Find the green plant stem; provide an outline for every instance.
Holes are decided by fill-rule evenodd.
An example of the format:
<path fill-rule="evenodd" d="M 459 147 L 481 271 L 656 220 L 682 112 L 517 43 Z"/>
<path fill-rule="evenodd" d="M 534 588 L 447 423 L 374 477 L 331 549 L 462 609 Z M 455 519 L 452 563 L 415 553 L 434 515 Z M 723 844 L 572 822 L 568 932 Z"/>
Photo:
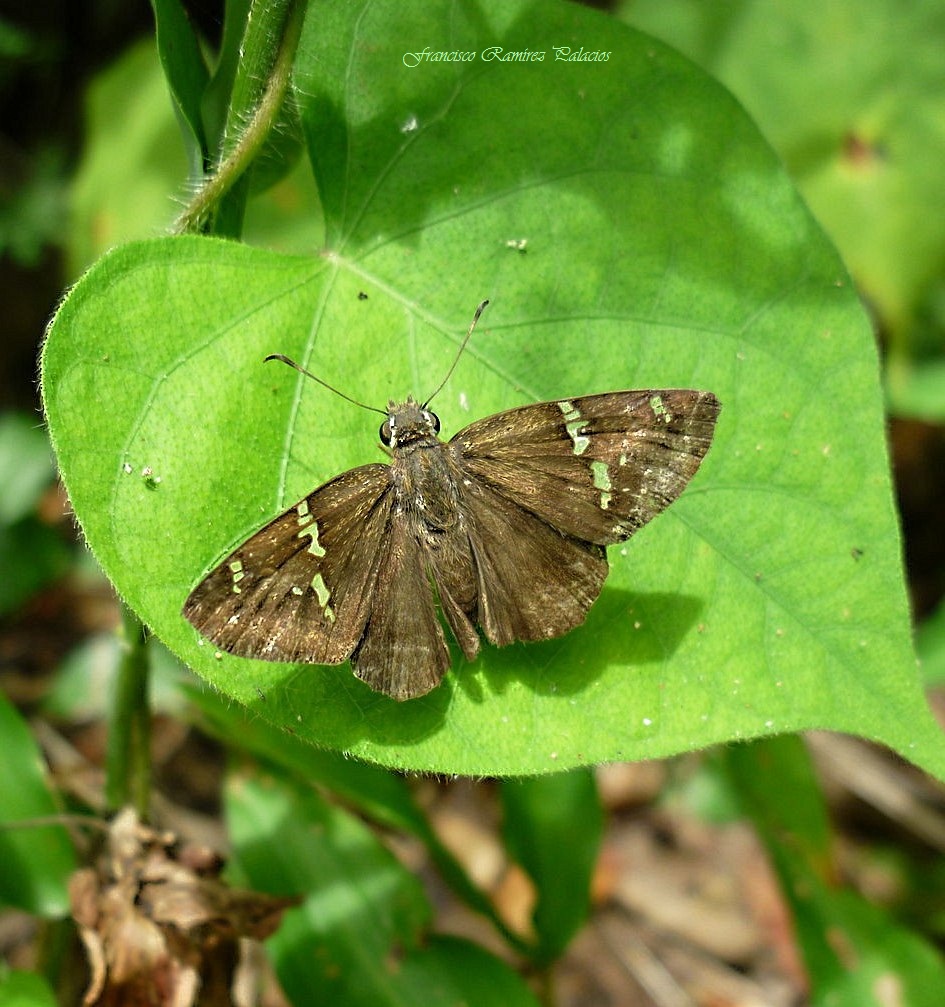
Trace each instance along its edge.
<path fill-rule="evenodd" d="M 148 817 L 150 788 L 150 716 L 149 693 L 150 666 L 145 645 L 145 629 L 128 607 L 123 607 L 124 652 L 119 664 L 108 737 L 106 794 L 109 810 L 115 811 L 131 802 L 142 819 Z"/>
<path fill-rule="evenodd" d="M 254 75 L 242 71 L 234 83 L 233 95 L 227 117 L 226 136 L 223 143 L 223 156 L 217 168 L 197 191 L 174 225 L 175 234 L 201 231 L 221 199 L 239 182 L 257 155 L 275 123 L 287 92 L 306 7 L 304 0 L 282 0 L 281 4 L 268 0 L 258 0 L 253 6 L 248 24 L 246 51 L 258 52 L 261 45 L 255 39 L 276 36 L 279 40 L 265 86 L 253 89 L 249 83 Z"/>
<path fill-rule="evenodd" d="M 553 1007 L 557 1001 L 555 990 L 555 981 L 553 965 L 547 964 L 538 970 L 536 974 L 537 995 L 540 1002 L 545 1007 Z"/>

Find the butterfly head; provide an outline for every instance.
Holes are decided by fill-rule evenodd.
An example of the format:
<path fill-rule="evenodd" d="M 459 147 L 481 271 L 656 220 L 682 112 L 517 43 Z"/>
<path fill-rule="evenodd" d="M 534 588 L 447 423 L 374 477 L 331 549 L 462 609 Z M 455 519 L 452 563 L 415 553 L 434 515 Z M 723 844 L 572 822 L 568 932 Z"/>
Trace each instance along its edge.
<path fill-rule="evenodd" d="M 379 434 L 383 443 L 393 449 L 425 441 L 435 440 L 440 428 L 440 421 L 436 414 L 415 401 L 411 396 L 404 403 L 398 403 L 389 400 L 386 420 L 380 427 Z"/>

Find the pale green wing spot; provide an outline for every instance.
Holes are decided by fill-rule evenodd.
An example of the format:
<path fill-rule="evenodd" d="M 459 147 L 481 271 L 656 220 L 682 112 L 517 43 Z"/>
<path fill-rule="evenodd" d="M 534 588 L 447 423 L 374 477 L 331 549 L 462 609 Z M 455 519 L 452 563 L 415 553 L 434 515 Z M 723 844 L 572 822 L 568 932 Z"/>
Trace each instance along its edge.
<path fill-rule="evenodd" d="M 593 485 L 598 489 L 604 491 L 610 491 L 612 487 L 607 464 L 600 460 L 595 460 L 590 463 L 593 477 Z"/>
<path fill-rule="evenodd" d="M 612 496 L 611 490 L 612 485 L 607 464 L 600 460 L 595 460 L 590 463 L 594 487 L 600 491 L 600 505 L 603 510 L 608 509 Z"/>
<path fill-rule="evenodd" d="M 573 443 L 573 454 L 580 455 L 589 447 L 590 441 L 583 431 L 583 422 L 579 411 L 571 400 L 561 400 L 556 403 L 564 416 L 566 430 Z"/>
<path fill-rule="evenodd" d="M 658 419 L 667 424 L 671 422 L 673 418 L 671 413 L 667 410 L 660 395 L 654 393 L 649 400 L 649 404 L 655 415 Z"/>
<path fill-rule="evenodd" d="M 317 557 L 323 557 L 325 554 L 325 548 L 319 543 L 318 534 L 318 524 L 309 514 L 310 523 L 299 531 L 298 538 L 307 535 L 311 536 L 311 541 L 307 551 Z"/>
<path fill-rule="evenodd" d="M 333 609 L 329 603 L 330 602 L 331 592 L 324 580 L 322 573 L 318 572 L 313 578 L 311 584 L 311 588 L 316 594 L 318 602 L 322 609 L 325 616 L 328 621 L 333 623 L 335 620 L 335 614 Z"/>
<path fill-rule="evenodd" d="M 579 417 L 579 412 L 575 407 L 572 401 L 568 400 L 561 400 L 556 403 L 562 412 L 566 420 L 572 420 Z"/>
<path fill-rule="evenodd" d="M 245 577 L 241 560 L 235 560 L 228 565 L 232 575 L 232 591 L 235 593 L 242 593 L 238 583 Z"/>

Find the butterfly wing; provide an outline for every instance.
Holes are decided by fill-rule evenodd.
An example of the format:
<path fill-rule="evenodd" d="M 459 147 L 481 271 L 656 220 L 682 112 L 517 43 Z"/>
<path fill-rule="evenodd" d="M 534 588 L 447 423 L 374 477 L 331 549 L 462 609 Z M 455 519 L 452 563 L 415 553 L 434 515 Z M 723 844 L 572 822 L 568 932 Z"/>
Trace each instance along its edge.
<path fill-rule="evenodd" d="M 484 418 L 461 430 L 448 444 L 463 485 L 463 508 L 478 581 L 477 606 L 465 608 L 469 617 L 481 625 L 488 639 L 499 645 L 561 635 L 581 623 L 602 588 L 608 569 L 604 546 L 625 539 L 676 499 L 695 473 L 710 444 L 720 406 L 713 394 L 687 390 L 616 392 L 526 406 Z"/>
<path fill-rule="evenodd" d="M 372 610 L 386 538 L 390 532 L 392 497 L 389 465 L 373 464 L 347 471 L 322 486 L 257 532 L 227 557 L 198 584 L 184 604 L 183 615 L 205 636 L 222 650 L 242 656 L 273 661 L 333 664 L 346 660 L 360 641 Z"/>
<path fill-rule="evenodd" d="M 720 404 L 712 393 L 681 389 L 653 391 L 622 391 L 529 405 L 484 418 L 464 428 L 450 442 L 450 448 L 462 472 L 525 509 L 562 534 L 604 546 L 626 539 L 675 500 L 696 472 L 711 443 Z"/>
<path fill-rule="evenodd" d="M 506 645 L 518 640 L 534 640 L 559 636 L 583 622 L 587 612 L 599 594 L 609 569 L 603 547 L 563 534 L 480 479 L 471 479 L 464 489 L 464 514 L 478 585 L 477 608 L 469 617 L 479 622 L 488 640 L 497 645 Z"/>
<path fill-rule="evenodd" d="M 449 650 L 435 609 L 433 588 L 428 577 L 425 558 L 418 540 L 405 513 L 395 508 L 391 516 L 389 535 L 381 560 L 369 616 L 361 641 L 351 658 L 355 674 L 372 688 L 400 701 L 424 695 L 437 686 L 451 663 Z"/>

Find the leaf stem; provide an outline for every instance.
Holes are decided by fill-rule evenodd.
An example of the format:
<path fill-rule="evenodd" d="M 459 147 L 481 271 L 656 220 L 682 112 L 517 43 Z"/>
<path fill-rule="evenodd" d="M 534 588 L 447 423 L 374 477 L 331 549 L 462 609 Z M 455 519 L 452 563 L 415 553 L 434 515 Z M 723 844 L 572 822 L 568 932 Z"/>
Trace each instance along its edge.
<path fill-rule="evenodd" d="M 107 746 L 107 768 L 106 793 L 109 809 L 115 811 L 131 802 L 142 819 L 147 819 L 150 793 L 150 715 L 149 692 L 150 664 L 145 645 L 145 628 L 127 606 L 123 606 L 124 652 L 119 664 Z"/>
<path fill-rule="evenodd" d="M 222 159 L 215 170 L 198 189 L 173 226 L 173 233 L 189 233 L 201 231 L 222 197 L 233 188 L 251 165 L 270 132 L 282 106 L 289 85 L 306 6 L 305 0 L 283 0 L 282 4 L 266 0 L 256 0 L 250 15 L 250 23 L 257 12 L 264 21 L 263 31 L 276 26 L 273 22 L 281 21 L 281 36 L 269 76 L 254 106 L 244 110 L 238 106 L 247 89 L 234 83 L 234 97 L 228 113 L 227 136 L 236 136 L 231 144 L 224 138 Z M 232 123 L 245 122 L 245 126 L 234 134 L 231 130 Z M 248 23 L 247 34 L 252 30 Z"/>

